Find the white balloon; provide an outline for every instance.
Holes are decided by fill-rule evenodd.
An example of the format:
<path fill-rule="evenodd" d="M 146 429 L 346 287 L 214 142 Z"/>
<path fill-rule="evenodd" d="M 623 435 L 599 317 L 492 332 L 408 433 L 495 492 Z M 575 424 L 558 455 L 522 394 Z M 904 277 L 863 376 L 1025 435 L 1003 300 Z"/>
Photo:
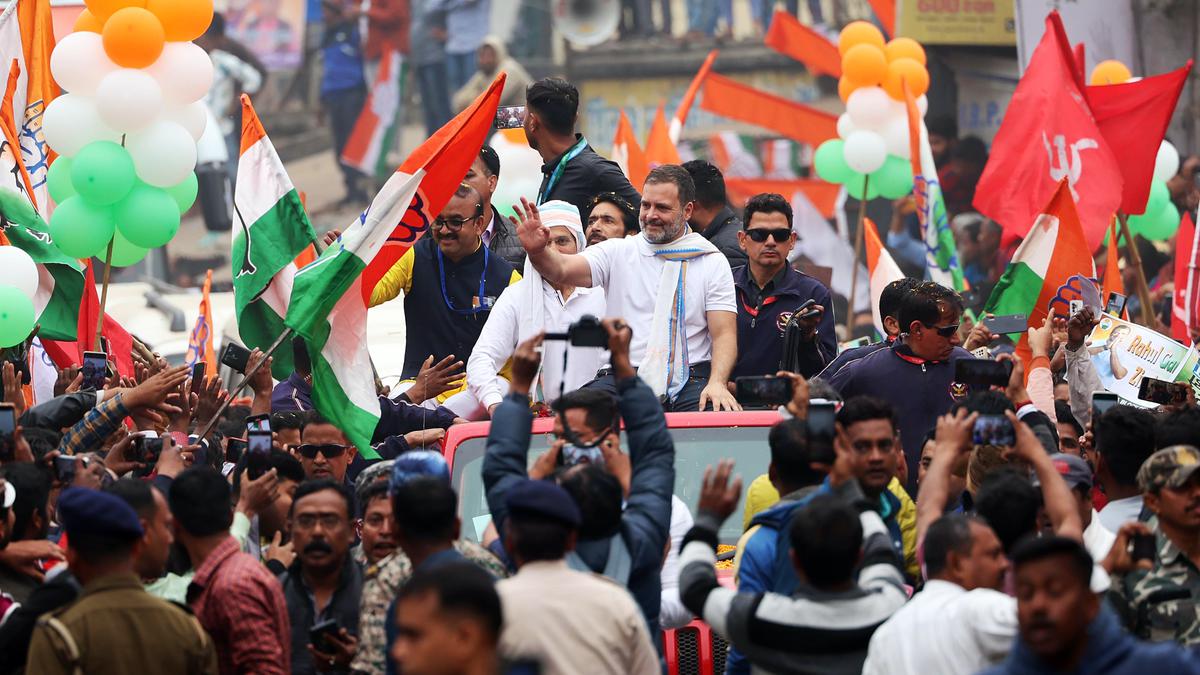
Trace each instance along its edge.
<path fill-rule="evenodd" d="M 887 149 L 886 144 L 882 136 L 874 131 L 858 130 L 853 133 L 845 140 L 843 148 L 844 159 L 849 167 L 860 174 L 869 174 L 879 169 L 887 159 Z"/>
<path fill-rule="evenodd" d="M 928 99 L 926 95 L 922 95 L 916 99 L 916 105 L 921 116 L 923 117 L 927 114 L 928 108 Z"/>
<path fill-rule="evenodd" d="M 890 116 L 889 96 L 881 87 L 862 87 L 851 93 L 847 101 L 847 112 L 857 127 L 861 129 L 881 129 Z"/>
<path fill-rule="evenodd" d="M 0 246 L 0 285 L 11 285 L 20 289 L 23 294 L 32 299 L 38 290 L 39 284 L 38 268 L 31 257 L 21 249 L 14 246 Z"/>
<path fill-rule="evenodd" d="M 84 32 L 76 32 L 69 34 L 59 41 L 51 54 L 50 67 L 53 78 L 67 92 L 89 96 L 94 95 L 99 82 L 108 74 L 119 68 L 111 61 L 104 50 L 101 37 L 98 33 Z"/>
<path fill-rule="evenodd" d="M 108 126 L 101 119 L 95 103 L 88 97 L 78 94 L 67 93 L 56 98 L 47 106 L 42 119 L 44 137 L 48 145 L 60 155 L 73 156 L 85 145 L 98 140 L 120 141 L 122 135 Z"/>
<path fill-rule="evenodd" d="M 198 101 L 207 94 L 212 85 L 214 75 L 212 62 L 208 54 L 203 49 L 191 42 L 167 42 L 159 58 L 146 69 L 160 84 L 165 100 L 174 103 L 183 104 Z"/>
<path fill-rule="evenodd" d="M 118 70 L 106 76 L 100 83 L 96 91 L 96 106 L 103 121 L 109 126 L 119 131 L 128 133 L 146 128 L 158 117 L 162 109 L 162 91 L 157 81 L 141 69 L 126 69 Z"/>
<path fill-rule="evenodd" d="M 204 134 L 208 119 L 205 103 L 201 100 L 193 103 L 181 106 L 177 105 L 168 107 L 167 119 L 182 125 L 197 142 Z"/>
<path fill-rule="evenodd" d="M 196 164 L 196 142 L 188 131 L 177 123 L 161 120 L 142 131 L 130 134 L 126 137 L 126 147 L 132 157 L 138 177 L 148 184 L 158 187 L 171 187 L 185 180 Z"/>
<path fill-rule="evenodd" d="M 1158 181 L 1167 181 L 1176 176 L 1180 167 L 1180 157 L 1178 151 L 1169 141 L 1163 140 L 1158 150 L 1153 173 L 1154 179 Z"/>
<path fill-rule="evenodd" d="M 848 113 L 842 113 L 837 120 L 837 130 L 838 136 L 844 139 L 857 128 Z"/>
<path fill-rule="evenodd" d="M 882 133 L 887 153 L 905 159 L 911 159 L 910 134 L 907 117 L 889 119 Z"/>

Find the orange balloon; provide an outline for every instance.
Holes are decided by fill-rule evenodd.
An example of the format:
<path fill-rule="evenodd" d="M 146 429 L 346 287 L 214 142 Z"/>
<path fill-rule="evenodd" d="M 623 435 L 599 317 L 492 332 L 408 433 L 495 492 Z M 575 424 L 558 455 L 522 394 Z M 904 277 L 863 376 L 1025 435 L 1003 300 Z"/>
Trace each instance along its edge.
<path fill-rule="evenodd" d="M 847 25 L 840 33 L 838 46 L 840 54 L 844 56 L 851 47 L 860 44 L 866 44 L 873 45 L 881 49 L 885 46 L 884 36 L 877 27 L 867 21 L 854 21 Z"/>
<path fill-rule="evenodd" d="M 925 67 L 913 59 L 909 58 L 900 58 L 889 63 L 887 76 L 883 83 L 883 87 L 892 99 L 903 101 L 905 97 L 902 82 L 906 82 L 909 90 L 914 98 L 919 97 L 927 92 L 930 82 L 929 74 Z"/>
<path fill-rule="evenodd" d="M 843 102 L 847 101 L 852 92 L 866 85 L 862 83 L 856 82 L 848 77 L 844 76 L 839 79 L 838 90 L 839 96 Z"/>
<path fill-rule="evenodd" d="M 898 37 L 888 42 L 884 49 L 889 61 L 893 61 L 902 58 L 911 58 L 924 66 L 927 62 L 924 48 L 915 40 L 905 37 Z"/>
<path fill-rule="evenodd" d="M 116 11 L 105 23 L 102 35 L 104 48 L 110 59 L 119 66 L 130 68 L 144 68 L 154 63 L 162 52 L 165 39 L 163 26 L 156 16 L 144 8 L 129 7 Z"/>
<path fill-rule="evenodd" d="M 844 75 L 854 81 L 867 84 L 878 84 L 887 76 L 888 64 L 884 51 L 873 45 L 862 43 L 852 47 L 845 52 L 842 59 L 842 70 Z"/>
<path fill-rule="evenodd" d="M 1132 74 L 1129 68 L 1119 61 L 1115 60 L 1107 60 L 1098 63 L 1092 72 L 1090 80 L 1090 84 L 1095 85 L 1101 85 L 1118 84 L 1123 83 L 1131 79 Z"/>
<path fill-rule="evenodd" d="M 145 8 L 159 18 L 164 30 L 167 41 L 191 41 L 203 35 L 211 23 L 214 10 L 212 0 L 147 0 Z"/>
<path fill-rule="evenodd" d="M 104 22 L 99 19 L 88 9 L 84 9 L 77 18 L 73 28 L 74 32 L 87 32 L 102 33 Z"/>
<path fill-rule="evenodd" d="M 121 9 L 128 7 L 135 7 L 144 8 L 146 5 L 146 0 L 84 0 L 88 10 L 91 14 L 102 22 Z"/>

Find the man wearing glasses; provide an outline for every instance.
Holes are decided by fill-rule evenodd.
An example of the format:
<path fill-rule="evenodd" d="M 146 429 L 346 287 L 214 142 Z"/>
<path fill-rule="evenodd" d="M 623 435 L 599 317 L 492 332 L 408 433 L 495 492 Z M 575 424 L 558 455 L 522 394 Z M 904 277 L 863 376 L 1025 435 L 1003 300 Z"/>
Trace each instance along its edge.
<path fill-rule="evenodd" d="M 302 430 L 302 443 L 295 450 L 304 469 L 306 480 L 329 479 L 340 485 L 348 484 L 346 476 L 348 467 L 357 454 L 357 448 L 351 444 L 341 430 L 315 411 L 311 411 Z"/>
<path fill-rule="evenodd" d="M 792 227 L 793 211 L 787 200 L 778 194 L 764 193 L 752 197 L 746 204 L 743 230 L 737 232 L 738 244 L 748 257 L 748 264 L 734 268 L 733 275 L 738 297 L 738 335 L 739 353 L 732 377 L 773 375 L 782 369 L 798 373 L 807 378 L 814 376 L 837 356 L 834 313 L 830 291 L 820 281 L 789 267 L 788 256 L 796 240 Z"/>
<path fill-rule="evenodd" d="M 923 282 L 903 298 L 899 313 L 901 335 L 890 348 L 882 349 L 845 366 L 831 378 L 830 383 L 846 399 L 861 395 L 876 396 L 889 402 L 896 411 L 901 441 L 908 466 L 909 490 L 914 493 L 923 438 L 927 432 L 935 427 L 938 417 L 948 412 L 955 402 L 966 398 L 971 389 L 954 382 L 955 362 L 959 359 L 973 359 L 972 355 L 960 346 L 959 324 L 963 308 L 961 297 L 950 289 L 932 282 Z"/>
<path fill-rule="evenodd" d="M 401 378 L 408 381 L 416 377 L 426 359 L 431 356 L 436 363 L 449 356 L 466 363 L 495 302 L 506 288 L 521 278 L 508 262 L 482 245 L 482 235 L 488 224 L 481 196 L 475 188 L 463 183 L 430 227 L 429 236 L 421 238 L 384 276 L 374 290 L 371 300 L 373 306 L 392 300 L 403 291 L 405 320 L 407 326 L 405 356 Z M 465 387 L 444 393 L 443 400 Z"/>

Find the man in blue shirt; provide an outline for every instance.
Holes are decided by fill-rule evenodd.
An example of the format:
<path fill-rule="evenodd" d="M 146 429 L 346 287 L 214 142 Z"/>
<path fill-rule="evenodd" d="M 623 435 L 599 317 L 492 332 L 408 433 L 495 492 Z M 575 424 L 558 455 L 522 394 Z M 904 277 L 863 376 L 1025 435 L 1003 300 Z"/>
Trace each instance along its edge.
<path fill-rule="evenodd" d="M 325 26 L 322 47 L 324 63 L 320 88 L 320 98 L 328 113 L 334 139 L 334 148 L 343 176 L 346 192 L 343 205 L 366 204 L 370 197 L 359 183 L 363 176 L 358 170 L 340 161 L 341 156 L 353 130 L 366 99 L 366 87 L 363 68 L 362 38 L 358 29 L 359 13 L 347 0 L 327 0 L 323 5 L 325 12 Z"/>

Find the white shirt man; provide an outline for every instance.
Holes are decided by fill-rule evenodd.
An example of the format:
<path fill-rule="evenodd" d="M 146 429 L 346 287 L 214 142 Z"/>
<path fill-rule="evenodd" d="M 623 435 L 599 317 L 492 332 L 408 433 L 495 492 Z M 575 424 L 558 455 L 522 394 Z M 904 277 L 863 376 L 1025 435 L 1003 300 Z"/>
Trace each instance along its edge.
<path fill-rule="evenodd" d="M 539 220 L 537 207 L 524 201 L 518 233 L 534 267 L 549 281 L 581 287 L 603 287 L 606 292 L 609 316 L 623 318 L 632 328 L 631 360 L 643 380 L 668 403 L 669 410 L 698 410 L 709 404 L 715 409 L 741 409 L 726 386 L 737 355 L 736 306 L 732 274 L 721 252 L 702 236 L 690 231 L 687 222 L 695 202 L 695 187 L 689 174 L 679 166 L 661 165 L 650 172 L 644 186 L 639 217 L 643 231 L 637 236 L 605 241 L 577 255 L 562 255 L 549 246 L 549 230 Z M 616 390 L 610 379 L 601 378 L 593 385 Z"/>
<path fill-rule="evenodd" d="M 520 343 L 541 332 L 565 333 L 571 325 L 587 315 L 599 318 L 606 315 L 605 293 L 602 288 L 578 288 L 546 282 L 527 262 L 523 278 L 504 293 L 494 306 L 467 363 L 466 370 L 469 391 L 480 405 L 478 419 L 485 419 L 508 391 L 507 382 L 497 374 Z M 607 350 L 586 347 L 572 348 L 565 341 L 553 340 L 544 342 L 541 377 L 534 400 L 552 401 L 562 393 L 577 389 L 594 379 L 597 370 L 607 362 Z M 551 229 L 551 245 L 564 254 L 573 254 L 584 249 L 586 243 L 579 213 L 575 205 L 556 200 L 540 205 L 542 223 Z M 568 359 L 564 371 L 564 351 Z"/>

